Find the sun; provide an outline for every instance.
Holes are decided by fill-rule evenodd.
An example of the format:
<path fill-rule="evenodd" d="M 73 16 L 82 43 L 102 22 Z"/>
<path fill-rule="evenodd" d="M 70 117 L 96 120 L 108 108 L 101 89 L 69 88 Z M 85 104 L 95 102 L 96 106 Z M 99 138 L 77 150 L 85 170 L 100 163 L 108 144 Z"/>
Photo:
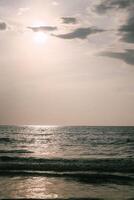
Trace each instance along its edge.
<path fill-rule="evenodd" d="M 48 36 L 43 32 L 39 31 L 39 32 L 34 33 L 33 39 L 36 44 L 43 45 L 45 42 L 46 44 L 46 42 L 48 38 Z"/>

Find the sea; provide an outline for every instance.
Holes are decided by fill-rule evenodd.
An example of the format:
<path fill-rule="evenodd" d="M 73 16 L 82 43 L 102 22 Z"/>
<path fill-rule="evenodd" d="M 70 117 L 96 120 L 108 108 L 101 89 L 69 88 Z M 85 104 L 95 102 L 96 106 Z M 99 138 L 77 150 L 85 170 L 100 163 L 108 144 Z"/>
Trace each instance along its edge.
<path fill-rule="evenodd" d="M 46 199 L 69 199 L 74 200 L 78 199 L 107 200 L 111 200 L 115 199 L 120 200 L 130 200 L 134 199 L 134 127 L 116 127 L 82 126 L 9 126 L 0 126 L 0 199 L 31 198 Z"/>

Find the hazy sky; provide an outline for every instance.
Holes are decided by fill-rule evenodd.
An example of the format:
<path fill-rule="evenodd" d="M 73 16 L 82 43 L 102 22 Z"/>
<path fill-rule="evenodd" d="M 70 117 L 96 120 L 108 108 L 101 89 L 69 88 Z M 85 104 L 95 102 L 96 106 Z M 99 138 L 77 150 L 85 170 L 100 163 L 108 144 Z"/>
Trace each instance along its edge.
<path fill-rule="evenodd" d="M 134 0 L 35 0 L 0 0 L 0 124 L 36 124 L 79 125 L 134 125 L 134 11 Z"/>

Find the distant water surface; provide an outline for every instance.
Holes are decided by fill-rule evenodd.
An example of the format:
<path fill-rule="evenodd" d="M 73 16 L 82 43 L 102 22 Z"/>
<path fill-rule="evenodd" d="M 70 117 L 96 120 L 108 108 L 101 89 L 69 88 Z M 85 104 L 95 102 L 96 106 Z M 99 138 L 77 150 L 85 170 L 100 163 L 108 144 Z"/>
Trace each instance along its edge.
<path fill-rule="evenodd" d="M 56 126 L 0 126 L 0 198 L 62 198 L 81 197 L 109 199 L 127 199 L 134 198 L 134 127 L 99 127 L 77 126 L 68 127 Z"/>

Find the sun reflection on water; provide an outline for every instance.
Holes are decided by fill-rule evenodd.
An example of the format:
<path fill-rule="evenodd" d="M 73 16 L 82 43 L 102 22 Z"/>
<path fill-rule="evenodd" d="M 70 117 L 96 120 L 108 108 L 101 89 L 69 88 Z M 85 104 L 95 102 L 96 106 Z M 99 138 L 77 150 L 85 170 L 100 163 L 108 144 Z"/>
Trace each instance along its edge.
<path fill-rule="evenodd" d="M 76 198 L 84 198 L 82 197 L 89 198 L 89 197 L 109 199 L 110 196 L 114 199 L 123 200 L 121 199 L 126 199 L 133 196 L 133 186 L 128 186 L 120 185 L 115 187 L 114 185 L 109 186 L 103 185 L 101 185 L 83 184 L 74 180 L 67 179 L 63 178 L 59 178 L 37 177 L 0 177 L 0 197 L 4 199 L 5 198 L 13 198 L 11 199 L 20 198 L 33 198 L 44 199 L 69 198 L 75 197 Z"/>
<path fill-rule="evenodd" d="M 6 189 L 6 197 L 9 198 L 29 198 L 33 197 L 34 198 L 57 198 L 58 196 L 54 190 L 54 186 L 53 182 L 49 182 L 51 181 L 44 177 L 25 177 L 21 178 L 19 177 L 15 177 L 13 178 L 8 180 L 8 188 L 7 185 L 5 185 Z M 1 188 L 0 195 L 5 197 L 4 190 L 4 188 L 2 192 L 2 185 Z M 6 183 L 6 178 L 5 181 L 4 179 L 5 183 Z M 4 186 L 4 181 L 3 184 Z"/>

